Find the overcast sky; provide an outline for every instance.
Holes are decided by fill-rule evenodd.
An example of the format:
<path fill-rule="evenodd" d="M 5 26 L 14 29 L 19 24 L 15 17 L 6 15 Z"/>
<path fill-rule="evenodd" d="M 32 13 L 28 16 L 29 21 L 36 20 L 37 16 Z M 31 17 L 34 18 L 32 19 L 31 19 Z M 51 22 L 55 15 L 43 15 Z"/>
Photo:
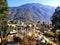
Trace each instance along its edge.
<path fill-rule="evenodd" d="M 57 6 L 55 7 L 60 6 L 60 0 L 7 0 L 8 2 L 8 6 L 12 7 L 19 6 L 24 5 L 22 4 L 33 3 L 39 3 L 45 5 L 55 6 Z"/>

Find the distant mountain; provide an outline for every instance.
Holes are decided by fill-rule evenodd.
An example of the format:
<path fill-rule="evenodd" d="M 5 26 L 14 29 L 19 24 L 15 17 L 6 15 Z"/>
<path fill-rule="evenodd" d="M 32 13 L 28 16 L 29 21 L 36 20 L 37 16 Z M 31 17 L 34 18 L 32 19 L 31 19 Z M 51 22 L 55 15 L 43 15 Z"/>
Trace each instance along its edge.
<path fill-rule="evenodd" d="M 10 7 L 10 14 L 9 19 L 12 20 L 12 19 L 15 20 L 28 21 L 33 21 L 34 22 L 39 21 L 43 22 L 43 21 L 47 22 L 50 21 L 50 18 L 55 10 L 55 7 L 44 5 L 37 3 L 30 3 L 32 4 L 27 4 L 17 7 Z"/>

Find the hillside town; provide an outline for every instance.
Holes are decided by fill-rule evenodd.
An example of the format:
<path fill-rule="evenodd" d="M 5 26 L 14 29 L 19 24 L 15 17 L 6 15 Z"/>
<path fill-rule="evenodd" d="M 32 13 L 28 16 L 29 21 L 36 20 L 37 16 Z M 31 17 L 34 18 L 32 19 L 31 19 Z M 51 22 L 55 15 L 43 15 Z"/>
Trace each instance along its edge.
<path fill-rule="evenodd" d="M 44 32 L 52 32 L 49 30 L 45 30 L 46 27 L 44 27 L 43 31 L 39 31 L 43 28 L 40 29 L 41 26 L 40 25 L 43 25 L 38 22 L 36 23 L 27 22 L 29 23 L 25 22 L 23 22 L 18 20 L 16 24 L 16 21 L 8 21 L 8 24 L 9 30 L 6 36 L 5 35 L 2 37 L 2 41 L 0 37 L 0 44 L 2 45 L 6 45 L 4 44 L 9 45 L 16 45 L 14 44 L 19 45 L 57 45 L 57 43 L 56 43 L 44 35 Z M 27 23 L 27 24 L 26 25 L 26 23 Z M 43 27 L 44 26 L 42 26 L 42 27 Z M 50 29 L 50 28 L 49 27 L 49 29 Z"/>
<path fill-rule="evenodd" d="M 18 1 L 19 3 L 17 4 L 17 0 L 0 0 L 0 45 L 60 45 L 60 6 L 59 5 L 58 6 L 56 5 L 57 7 L 53 7 L 54 6 L 46 5 L 45 5 L 43 0 L 39 0 L 39 1 L 37 1 L 35 0 L 35 2 L 33 1 L 32 0 L 30 1 L 30 0 L 29 1 L 28 0 L 24 0 L 24 1 L 21 0 L 22 2 Z M 50 0 L 50 2 L 48 1 L 45 2 L 46 4 L 48 4 L 48 2 L 49 2 L 49 4 L 51 4 L 51 2 L 59 2 L 59 1 L 55 1 L 53 0 L 52 1 Z M 42 1 L 44 3 L 40 4 L 40 1 Z M 32 3 L 27 3 L 27 1 Z M 16 7 L 14 5 L 17 4 Z M 12 7 L 9 6 L 12 5 Z M 19 4 L 21 4 L 20 6 Z M 55 6 L 55 3 L 54 3 Z M 12 1 L 12 2 L 11 1 Z M 34 3 L 33 2 L 34 2 Z M 39 3 L 38 3 L 39 2 Z M 46 2 L 47 2 L 47 3 Z M 24 4 L 24 5 L 23 5 Z M 44 5 L 43 4 L 44 4 Z"/>

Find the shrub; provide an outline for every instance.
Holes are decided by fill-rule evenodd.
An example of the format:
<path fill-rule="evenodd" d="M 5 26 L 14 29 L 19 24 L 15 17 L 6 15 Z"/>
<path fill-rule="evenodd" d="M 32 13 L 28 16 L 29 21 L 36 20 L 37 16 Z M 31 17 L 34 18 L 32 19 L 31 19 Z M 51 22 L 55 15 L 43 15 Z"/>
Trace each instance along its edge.
<path fill-rule="evenodd" d="M 20 42 L 21 44 L 21 39 L 20 38 L 16 36 L 17 37 L 14 36 L 13 38 L 14 42 Z"/>
<path fill-rule="evenodd" d="M 48 37 L 54 37 L 54 33 L 52 32 L 45 32 L 44 35 Z"/>
<path fill-rule="evenodd" d="M 60 43 L 60 32 L 58 36 L 58 40 Z"/>

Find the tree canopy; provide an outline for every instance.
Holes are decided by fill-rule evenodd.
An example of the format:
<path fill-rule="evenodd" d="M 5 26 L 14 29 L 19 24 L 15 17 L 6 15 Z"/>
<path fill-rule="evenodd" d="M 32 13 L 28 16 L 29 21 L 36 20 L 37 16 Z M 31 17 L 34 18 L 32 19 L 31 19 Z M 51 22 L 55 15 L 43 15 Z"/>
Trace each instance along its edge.
<path fill-rule="evenodd" d="M 60 29 L 60 7 L 57 7 L 55 10 L 54 14 L 53 14 L 51 19 L 52 23 L 52 27 L 53 26 L 55 30 Z"/>
<path fill-rule="evenodd" d="M 0 31 L 1 31 L 5 34 L 6 34 L 7 26 L 7 18 L 9 13 L 8 12 L 9 8 L 6 0 L 0 0 Z"/>

